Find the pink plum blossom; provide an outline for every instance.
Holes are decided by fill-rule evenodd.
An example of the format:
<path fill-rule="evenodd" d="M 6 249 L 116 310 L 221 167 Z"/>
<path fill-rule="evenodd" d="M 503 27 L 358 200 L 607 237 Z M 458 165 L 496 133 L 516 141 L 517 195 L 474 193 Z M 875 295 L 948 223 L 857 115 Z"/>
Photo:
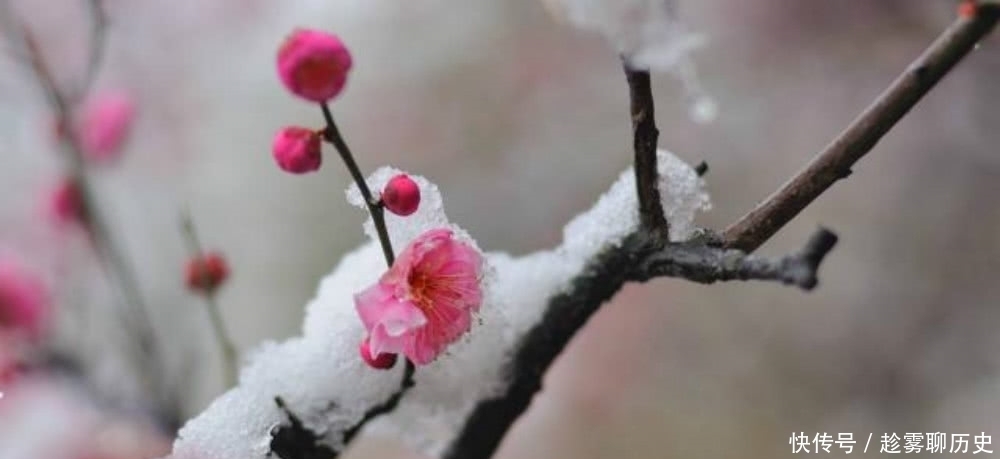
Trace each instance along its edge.
<path fill-rule="evenodd" d="M 277 69 L 279 77 L 288 90 L 298 96 L 310 101 L 324 103 L 337 96 L 342 90 L 346 82 L 348 72 L 352 65 L 352 56 L 339 37 L 322 31 L 303 29 L 297 29 L 288 36 L 278 51 L 277 60 Z"/>
<path fill-rule="evenodd" d="M 282 129 L 275 135 L 272 145 L 272 156 L 280 168 L 288 173 L 301 174 L 317 170 L 320 166 L 322 161 L 321 140 L 317 133 L 307 128 L 291 126 Z"/>
<path fill-rule="evenodd" d="M 33 340 L 39 338 L 42 332 L 49 314 L 49 295 L 42 281 L 21 265 L 9 259 L 0 259 L 0 334 L 17 334 Z"/>
<path fill-rule="evenodd" d="M 471 323 L 471 315 L 480 307 L 483 296 L 480 281 L 483 261 L 479 252 L 467 244 L 456 240 L 450 229 L 433 229 L 422 234 L 403 250 L 395 262 L 376 284 L 355 295 L 356 310 L 369 334 L 370 355 L 402 353 L 416 364 L 429 364 L 448 346 L 469 330 Z"/>
<path fill-rule="evenodd" d="M 97 162 L 108 162 L 118 158 L 130 131 L 135 117 L 135 107 L 131 96 L 123 92 L 109 92 L 96 95 L 84 105 L 76 120 L 76 130 L 82 150 L 87 159 Z"/>

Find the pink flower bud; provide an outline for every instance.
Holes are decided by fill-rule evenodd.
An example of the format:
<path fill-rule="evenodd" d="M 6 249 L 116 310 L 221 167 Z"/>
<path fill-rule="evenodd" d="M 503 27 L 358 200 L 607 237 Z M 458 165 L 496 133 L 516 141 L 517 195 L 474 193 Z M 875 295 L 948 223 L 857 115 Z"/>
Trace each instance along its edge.
<path fill-rule="evenodd" d="M 393 367 L 397 360 L 397 355 L 390 353 L 381 353 L 374 357 L 372 357 L 368 338 L 366 338 L 359 344 L 359 352 L 363 360 L 370 366 L 376 369 L 389 369 Z"/>
<path fill-rule="evenodd" d="M 285 40 L 277 54 L 277 68 L 279 77 L 288 90 L 300 97 L 313 102 L 326 102 L 335 97 L 341 92 L 346 82 L 347 74 L 352 65 L 352 59 L 348 50 L 337 36 L 316 30 L 297 29 Z"/>
<path fill-rule="evenodd" d="M 85 225 L 87 220 L 85 205 L 82 194 L 78 184 L 71 178 L 66 177 L 50 192 L 48 199 L 48 212 L 55 224 L 61 226 L 77 223 Z"/>
<path fill-rule="evenodd" d="M 30 339 L 36 339 L 40 337 L 48 317 L 49 307 L 49 294 L 41 280 L 28 271 L 22 266 L 10 260 L 2 259 L 0 263 L 0 333 L 14 332 Z"/>
<path fill-rule="evenodd" d="M 77 125 L 76 129 L 82 151 L 87 159 L 97 162 L 108 162 L 118 158 L 130 131 L 135 115 L 135 107 L 132 99 L 127 93 L 115 92 L 97 95 L 85 104 L 76 121 Z"/>
<path fill-rule="evenodd" d="M 274 158 L 280 168 L 289 173 L 300 174 L 317 170 L 320 166 L 322 158 L 321 149 L 321 140 L 319 134 L 309 129 L 301 127 L 285 127 L 276 134 L 273 141 L 272 152 Z"/>
<path fill-rule="evenodd" d="M 389 180 L 382 193 L 382 201 L 386 209 L 397 215 L 403 216 L 407 216 L 415 212 L 419 205 L 421 196 L 419 186 L 407 174 L 399 174 Z"/>

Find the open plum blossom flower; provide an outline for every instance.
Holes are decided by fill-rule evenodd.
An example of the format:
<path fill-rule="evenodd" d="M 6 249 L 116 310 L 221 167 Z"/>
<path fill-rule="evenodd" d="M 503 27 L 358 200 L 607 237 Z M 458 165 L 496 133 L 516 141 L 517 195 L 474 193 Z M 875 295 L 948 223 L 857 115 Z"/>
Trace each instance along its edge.
<path fill-rule="evenodd" d="M 483 295 L 480 282 L 483 261 L 481 255 L 472 247 L 455 239 L 450 229 L 434 229 L 421 234 L 410 244 L 377 283 L 355 296 L 356 309 L 369 335 L 370 354 L 401 353 L 417 364 L 429 364 L 449 345 L 470 329 L 471 313 L 478 311 Z"/>
<path fill-rule="evenodd" d="M 48 294 L 42 282 L 18 264 L 10 260 L 0 259 L 0 334 L 14 333 L 30 339 L 37 339 L 42 333 L 48 314 L 49 303 Z"/>

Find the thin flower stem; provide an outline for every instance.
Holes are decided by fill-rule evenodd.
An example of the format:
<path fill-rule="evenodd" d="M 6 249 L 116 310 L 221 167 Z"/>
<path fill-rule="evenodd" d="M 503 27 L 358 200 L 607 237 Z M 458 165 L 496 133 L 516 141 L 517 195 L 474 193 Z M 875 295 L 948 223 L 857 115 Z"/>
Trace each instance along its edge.
<path fill-rule="evenodd" d="M 334 145 L 359 189 L 373 220 L 387 265 L 391 266 L 394 261 L 394 253 L 385 223 L 384 216 L 384 209 L 379 200 L 375 199 L 367 185 L 365 180 L 350 150 L 342 136 L 337 126 L 327 103 L 320 104 L 326 124 L 323 134 L 324 139 Z"/>
<path fill-rule="evenodd" d="M 388 266 L 392 267 L 395 257 L 384 219 L 384 207 L 381 202 L 373 196 L 351 152 L 339 130 L 335 122 L 331 111 L 327 103 L 321 103 L 320 105 L 326 124 L 323 134 L 324 139 L 335 147 L 352 177 L 357 185 L 371 215 Z M 413 378 L 415 371 L 415 364 L 407 358 L 405 364 L 403 377 L 400 389 L 384 402 L 369 409 L 357 423 L 345 431 L 343 439 L 345 444 L 350 442 L 367 422 L 383 414 L 390 412 L 395 409 L 403 395 L 407 391 L 415 384 Z"/>
<path fill-rule="evenodd" d="M 87 6 L 90 16 L 91 27 L 89 40 L 89 55 L 85 72 L 79 87 L 71 98 L 74 100 L 82 100 L 89 92 L 91 87 L 95 81 L 104 56 L 105 48 L 104 44 L 107 32 L 108 20 L 106 13 L 104 9 L 103 0 L 87 0 Z"/>
<path fill-rule="evenodd" d="M 203 295 L 210 321 L 212 325 L 217 344 L 222 354 L 223 362 L 224 380 L 226 387 L 232 387 L 236 385 L 237 377 L 238 352 L 233 340 L 226 329 L 216 297 L 214 290 L 209 289 Z M 181 230 L 185 237 L 190 255 L 196 260 L 201 258 L 204 253 L 189 213 L 181 212 Z M 208 285 L 210 281 L 208 271 L 203 269 L 201 273 L 203 285 Z"/>

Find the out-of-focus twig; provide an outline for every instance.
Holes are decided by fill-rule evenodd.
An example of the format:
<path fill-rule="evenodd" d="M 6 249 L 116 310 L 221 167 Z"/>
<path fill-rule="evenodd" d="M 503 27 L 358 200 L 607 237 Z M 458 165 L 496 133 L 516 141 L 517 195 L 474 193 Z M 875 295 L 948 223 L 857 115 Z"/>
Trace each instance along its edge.
<path fill-rule="evenodd" d="M 980 4 L 973 18 L 960 17 L 880 95 L 803 169 L 750 212 L 728 227 L 724 233 L 725 246 L 749 252 L 754 250 L 776 233 L 809 204 L 840 179 L 849 175 L 851 166 L 871 150 L 882 137 L 943 77 L 994 28 L 1000 16 L 1000 4 Z"/>
<path fill-rule="evenodd" d="M 86 0 L 87 6 L 89 12 L 91 25 L 88 49 L 88 57 L 84 73 L 77 88 L 72 95 L 71 100 L 78 102 L 86 97 L 97 77 L 106 49 L 105 41 L 107 32 L 108 20 L 104 7 L 103 0 Z"/>
<path fill-rule="evenodd" d="M 219 308 L 215 290 L 210 288 L 203 292 L 203 296 L 217 343 L 222 354 L 225 385 L 230 388 L 236 384 L 237 377 L 238 353 L 235 344 L 227 330 Z M 189 255 L 194 261 L 203 259 L 204 252 L 190 215 L 187 211 L 181 213 L 180 220 L 181 231 L 188 246 Z M 202 269 L 200 272 L 203 284 L 207 286 L 210 282 L 208 269 Z"/>
<path fill-rule="evenodd" d="M 123 248 L 117 244 L 104 217 L 99 210 L 96 197 L 88 177 L 78 135 L 73 128 L 65 129 L 61 150 L 66 160 L 69 177 L 78 188 L 82 210 L 90 239 L 121 299 L 122 318 L 135 343 L 134 356 L 141 380 L 149 393 L 155 396 L 161 396 L 165 393 L 159 389 L 165 376 L 155 334 L 136 277 Z M 29 30 L 20 25 L 20 35 L 13 31 L 10 35 L 15 38 L 19 38 L 33 72 L 60 124 L 68 127 L 73 125 L 71 103 L 56 84 L 55 79 L 46 65 L 36 41 Z"/>

